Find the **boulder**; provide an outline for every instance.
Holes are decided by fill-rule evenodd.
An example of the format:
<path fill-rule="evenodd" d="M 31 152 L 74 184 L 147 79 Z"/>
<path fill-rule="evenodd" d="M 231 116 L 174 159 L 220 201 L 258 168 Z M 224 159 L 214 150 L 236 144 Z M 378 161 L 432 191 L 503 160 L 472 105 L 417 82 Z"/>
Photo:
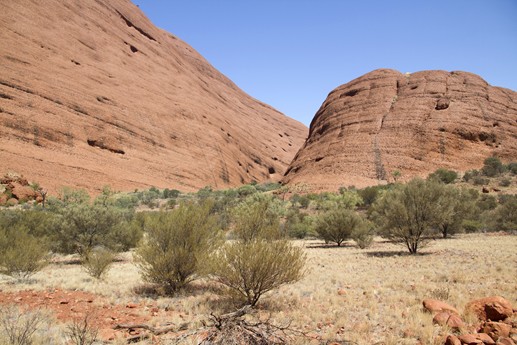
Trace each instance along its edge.
<path fill-rule="evenodd" d="M 502 297 L 498 296 L 490 296 L 492 297 L 481 298 L 483 299 L 474 300 L 468 303 L 465 308 L 466 312 L 470 312 L 475 314 L 480 320 L 485 321 L 501 321 L 513 315 L 513 311 L 511 303 L 507 300 Z"/>
<path fill-rule="evenodd" d="M 14 182 L 13 184 L 12 195 L 21 202 L 22 201 L 35 200 L 38 194 L 38 193 L 31 188 L 31 187 L 27 185 L 23 185 L 18 182 Z"/>
<path fill-rule="evenodd" d="M 454 330 L 458 330 L 464 327 L 464 324 L 461 318 L 457 315 L 450 312 L 440 312 L 435 315 L 433 319 L 433 323 L 443 326 L 447 326 Z"/>
<path fill-rule="evenodd" d="M 459 313 L 457 309 L 442 301 L 434 299 L 425 299 L 423 302 L 423 307 L 428 311 L 433 314 L 441 312 L 449 312 L 453 314 L 459 315 Z"/>
<path fill-rule="evenodd" d="M 504 337 L 509 337 L 511 329 L 511 325 L 501 322 L 487 322 L 483 325 L 482 330 L 482 332 L 487 334 L 493 339 L 497 341 L 499 338 Z"/>
<path fill-rule="evenodd" d="M 511 338 L 507 337 L 501 337 L 497 340 L 496 345 L 516 345 L 514 341 Z"/>
<path fill-rule="evenodd" d="M 445 345 L 461 345 L 461 340 L 460 342 L 459 338 L 454 335 L 449 335 L 446 340 L 444 344 Z"/>
<path fill-rule="evenodd" d="M 471 334 L 467 334 L 461 335 L 457 338 L 461 341 L 462 344 L 471 345 L 481 344 L 490 345 L 495 345 L 495 341 L 487 335 L 483 333 L 479 333 L 475 334 L 473 333 Z"/>

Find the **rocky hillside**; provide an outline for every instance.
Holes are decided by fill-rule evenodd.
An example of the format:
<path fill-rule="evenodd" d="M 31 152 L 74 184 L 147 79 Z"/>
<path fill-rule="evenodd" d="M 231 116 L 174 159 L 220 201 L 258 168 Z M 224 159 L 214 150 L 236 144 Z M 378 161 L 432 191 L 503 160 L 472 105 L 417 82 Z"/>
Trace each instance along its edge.
<path fill-rule="evenodd" d="M 223 188 L 249 182 L 280 178 L 306 137 L 306 127 L 247 95 L 212 66 L 188 45 L 175 36 L 157 28 L 128 0 L 54 0 L 40 1 L 3 1 L 0 17 L 0 173 L 16 171 L 54 191 L 65 185 L 85 188 L 93 192 L 107 183 L 116 189 L 145 188 L 151 186 L 175 188 L 186 191 L 209 185 L 215 188 Z"/>
<path fill-rule="evenodd" d="M 425 71 L 409 74 L 387 69 L 376 70 L 339 87 L 331 92 L 316 114 L 311 124 L 309 136 L 288 169 L 283 180 L 287 183 L 307 183 L 318 189 L 334 190 L 342 186 L 354 185 L 360 187 L 393 181 L 394 173 L 402 179 L 408 179 L 415 176 L 424 176 L 440 167 L 462 171 L 482 166 L 484 159 L 495 154 L 504 161 L 517 161 L 517 93 L 512 90 L 491 86 L 479 76 L 465 72 Z"/>

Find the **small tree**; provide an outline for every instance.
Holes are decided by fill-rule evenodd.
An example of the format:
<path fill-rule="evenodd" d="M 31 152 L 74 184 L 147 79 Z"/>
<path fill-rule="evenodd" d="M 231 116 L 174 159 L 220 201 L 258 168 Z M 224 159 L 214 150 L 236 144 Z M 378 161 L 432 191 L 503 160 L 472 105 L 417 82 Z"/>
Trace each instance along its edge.
<path fill-rule="evenodd" d="M 193 280 L 197 278 L 203 267 L 207 262 L 208 257 L 219 243 L 220 233 L 217 228 L 217 218 L 210 214 L 210 208 L 208 204 L 197 205 L 192 203 L 186 204 L 180 204 L 179 208 L 169 212 L 159 212 L 147 219 L 145 223 L 145 228 L 147 232 L 147 238 L 137 249 L 135 253 L 135 260 L 141 271 L 145 281 L 157 284 L 165 288 L 166 292 L 171 293 L 180 289 Z"/>
<path fill-rule="evenodd" d="M 437 225 L 438 221 L 443 215 L 443 209 L 440 205 L 443 200 L 443 191 L 445 186 L 435 181 L 427 181 L 417 178 L 404 185 L 389 190 L 379 199 L 374 203 L 373 208 L 372 216 L 379 227 L 382 235 L 393 240 L 404 244 L 412 254 L 416 254 L 418 250 L 426 244 L 432 234 L 433 230 Z"/>
<path fill-rule="evenodd" d="M 82 259 L 82 265 L 86 272 L 91 276 L 97 279 L 102 279 L 106 274 L 113 263 L 115 256 L 113 252 L 107 249 L 103 248 L 96 248 L 84 256 Z"/>
<path fill-rule="evenodd" d="M 354 211 L 346 209 L 335 209 L 326 212 L 317 219 L 315 229 L 320 238 L 328 242 L 333 242 L 337 244 L 337 246 L 341 246 L 342 242 L 350 238 L 353 232 L 359 228 L 365 226 L 363 218 Z"/>
<path fill-rule="evenodd" d="M 440 204 L 438 205 L 440 209 L 439 212 L 441 216 L 437 219 L 437 227 L 444 239 L 462 230 L 463 221 L 469 217 L 475 211 L 475 200 L 478 198 L 468 190 L 456 188 L 449 186 L 444 188 Z"/>

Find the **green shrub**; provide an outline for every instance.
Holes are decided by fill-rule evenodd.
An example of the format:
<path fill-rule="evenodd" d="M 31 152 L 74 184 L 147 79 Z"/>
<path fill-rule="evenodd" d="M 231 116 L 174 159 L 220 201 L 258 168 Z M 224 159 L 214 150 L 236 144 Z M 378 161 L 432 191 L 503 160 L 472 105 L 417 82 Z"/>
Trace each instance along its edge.
<path fill-rule="evenodd" d="M 181 193 L 179 190 L 172 189 L 172 190 L 166 188 L 166 189 L 163 190 L 163 198 L 168 199 L 173 199 L 178 197 Z"/>
<path fill-rule="evenodd" d="M 319 237 L 327 242 L 333 242 L 340 246 L 342 242 L 350 238 L 351 238 L 352 233 L 362 227 L 366 226 L 364 218 L 354 211 L 341 208 L 331 210 L 326 212 L 317 218 L 315 226 L 315 230 Z"/>
<path fill-rule="evenodd" d="M 450 184 L 454 182 L 457 179 L 458 175 L 455 171 L 442 168 L 440 168 L 435 171 L 428 176 L 428 179 L 434 179 L 438 181 L 446 184 Z"/>
<path fill-rule="evenodd" d="M 474 176 L 472 180 L 474 185 L 488 185 L 489 181 L 489 179 L 481 177 L 482 176 Z"/>
<path fill-rule="evenodd" d="M 462 226 L 465 232 L 468 233 L 476 233 L 481 231 L 483 227 L 483 224 L 480 222 L 476 220 L 467 219 L 463 221 Z"/>
<path fill-rule="evenodd" d="M 507 178 L 504 178 L 499 181 L 499 186 L 503 187 L 507 187 L 511 185 L 511 180 Z"/>
<path fill-rule="evenodd" d="M 498 157 L 490 157 L 486 159 L 485 158 L 484 165 L 482 171 L 483 175 L 490 177 L 492 177 L 497 176 L 503 172 L 505 168 L 501 161 Z"/>
<path fill-rule="evenodd" d="M 134 256 L 145 281 L 162 286 L 167 293 L 172 293 L 182 288 L 197 277 L 202 271 L 207 262 L 207 258 L 220 243 L 220 233 L 217 228 L 217 220 L 215 216 L 210 214 L 210 206 L 207 202 L 200 205 L 190 204 L 180 204 L 179 208 L 169 212 L 159 212 L 148 216 L 145 222 L 145 229 L 147 233 L 147 237 L 137 249 Z"/>
<path fill-rule="evenodd" d="M 27 279 L 39 271 L 48 264 L 48 248 L 45 242 L 30 235 L 28 229 L 18 226 L 18 227 L 6 229 L 0 227 L 0 273 L 19 279 Z"/>
<path fill-rule="evenodd" d="M 411 254 L 416 254 L 419 249 L 427 244 L 433 232 L 439 221 L 449 209 L 443 198 L 446 186 L 433 180 L 428 181 L 416 178 L 404 185 L 398 186 L 387 191 L 382 197 L 377 200 L 373 206 L 372 217 L 378 225 L 383 236 L 405 245 Z"/>
<path fill-rule="evenodd" d="M 464 173 L 463 180 L 466 182 L 468 182 L 474 178 L 474 177 L 479 176 L 479 171 L 477 170 L 469 170 Z"/>
<path fill-rule="evenodd" d="M 364 249 L 370 247 L 373 242 L 375 233 L 371 225 L 364 221 L 363 225 L 358 227 L 353 230 L 351 234 L 351 238 L 355 241 L 359 248 Z"/>
<path fill-rule="evenodd" d="M 476 203 L 477 208 L 482 211 L 486 211 L 495 209 L 498 205 L 497 200 L 494 196 L 486 194 L 482 194 L 479 198 Z"/>
<path fill-rule="evenodd" d="M 269 241 L 262 239 L 256 239 L 246 242 L 239 241 L 232 243 L 228 243 L 210 259 L 212 264 L 210 271 L 213 279 L 227 287 L 229 295 L 238 303 L 254 306 L 263 294 L 286 284 L 297 281 L 302 278 L 306 259 L 302 249 L 292 245 L 286 240 Z"/>
<path fill-rule="evenodd" d="M 517 195 L 512 195 L 514 196 L 508 198 L 504 203 L 496 209 L 494 214 L 493 221 L 495 222 L 494 226 L 494 230 L 499 231 L 517 232 Z"/>
<path fill-rule="evenodd" d="M 55 250 L 64 253 L 77 253 L 84 256 L 97 246 L 103 246 L 112 250 L 117 251 L 125 250 L 135 246 L 141 235 L 141 230 L 131 223 L 132 212 L 126 211 L 113 207 L 107 207 L 99 205 L 77 204 L 79 205 L 71 205 L 62 209 L 56 219 L 54 224 L 55 232 L 54 236 Z"/>
<path fill-rule="evenodd" d="M 511 162 L 513 163 L 509 163 L 506 167 L 506 169 L 514 175 L 517 175 L 517 162 Z"/>
<path fill-rule="evenodd" d="M 113 252 L 107 249 L 103 248 L 96 248 L 88 253 L 82 258 L 81 263 L 86 272 L 91 276 L 97 279 L 103 278 L 108 271 L 110 267 L 113 263 L 115 256 Z"/>

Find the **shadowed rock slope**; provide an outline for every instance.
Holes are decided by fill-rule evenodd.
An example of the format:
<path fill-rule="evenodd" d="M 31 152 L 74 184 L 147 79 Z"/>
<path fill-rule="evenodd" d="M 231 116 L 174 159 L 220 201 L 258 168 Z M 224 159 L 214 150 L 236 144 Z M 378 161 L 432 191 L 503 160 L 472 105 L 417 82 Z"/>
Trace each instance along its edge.
<path fill-rule="evenodd" d="M 187 191 L 210 185 L 216 188 L 225 188 L 256 180 L 279 179 L 306 137 L 306 127 L 247 95 L 213 67 L 188 45 L 176 37 L 155 27 L 130 0 L 40 0 L 1 1 L 0 22 L 0 159 L 2 172 L 13 170 L 54 191 L 65 185 L 85 188 L 93 192 L 107 183 L 117 189 L 146 188 L 150 186 L 176 188 Z"/>
<path fill-rule="evenodd" d="M 512 90 L 491 86 L 477 75 L 465 72 L 425 71 L 409 74 L 387 69 L 380 69 L 369 73 L 337 88 L 330 93 L 311 123 L 309 136 L 288 169 L 283 180 L 286 183 L 305 183 L 322 190 L 334 190 L 342 186 L 354 185 L 360 187 L 393 181 L 393 171 L 400 171 L 403 180 L 416 176 L 424 176 L 440 167 L 462 171 L 480 167 L 487 156 L 496 155 L 504 161 L 517 161 L 517 93 Z"/>

